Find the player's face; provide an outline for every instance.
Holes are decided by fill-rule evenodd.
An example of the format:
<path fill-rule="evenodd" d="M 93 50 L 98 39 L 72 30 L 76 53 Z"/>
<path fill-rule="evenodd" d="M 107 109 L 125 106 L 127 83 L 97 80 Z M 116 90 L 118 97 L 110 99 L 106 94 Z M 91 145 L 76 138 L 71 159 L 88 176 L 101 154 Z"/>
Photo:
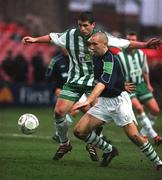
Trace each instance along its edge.
<path fill-rule="evenodd" d="M 91 50 L 93 54 L 101 56 L 104 55 L 105 52 L 107 48 L 107 45 L 100 40 L 97 36 L 92 36 L 88 42 L 90 50 Z"/>
<path fill-rule="evenodd" d="M 85 36 L 87 36 L 92 34 L 93 30 L 95 27 L 95 23 L 91 23 L 88 21 L 84 21 L 78 20 L 78 24 L 80 31 L 81 34 Z"/>
<path fill-rule="evenodd" d="M 127 35 L 126 38 L 127 39 L 130 41 L 137 41 L 137 36 L 135 35 Z"/>

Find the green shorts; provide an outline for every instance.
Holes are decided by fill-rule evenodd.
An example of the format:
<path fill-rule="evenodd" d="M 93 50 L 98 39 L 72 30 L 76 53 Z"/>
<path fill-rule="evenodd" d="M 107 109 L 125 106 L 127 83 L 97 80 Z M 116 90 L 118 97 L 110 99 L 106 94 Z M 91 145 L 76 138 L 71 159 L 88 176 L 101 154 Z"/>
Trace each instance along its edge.
<path fill-rule="evenodd" d="M 65 83 L 62 90 L 60 94 L 60 98 L 66 99 L 72 101 L 77 102 L 84 93 L 88 96 L 91 92 L 93 88 L 93 86 L 87 86 L 76 84 L 69 83 Z"/>
<path fill-rule="evenodd" d="M 147 102 L 148 100 L 153 98 L 153 94 L 149 91 L 145 82 L 143 82 L 141 83 L 136 85 L 136 89 L 132 94 L 131 92 L 130 97 L 131 99 L 135 97 L 137 98 L 142 102 Z"/>

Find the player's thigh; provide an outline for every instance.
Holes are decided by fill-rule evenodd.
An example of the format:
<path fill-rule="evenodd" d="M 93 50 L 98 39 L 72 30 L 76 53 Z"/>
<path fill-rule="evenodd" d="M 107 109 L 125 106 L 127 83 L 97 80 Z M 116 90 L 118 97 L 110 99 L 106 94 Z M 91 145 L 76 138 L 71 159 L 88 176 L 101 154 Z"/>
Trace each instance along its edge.
<path fill-rule="evenodd" d="M 131 99 L 132 105 L 134 109 L 138 112 L 143 112 L 143 106 L 140 102 L 136 97 L 135 97 Z"/>
<path fill-rule="evenodd" d="M 153 96 L 152 91 L 151 93 L 147 87 L 146 83 L 144 82 L 143 82 L 137 85 L 137 96 L 140 101 L 140 102 L 144 103 L 148 101 L 149 99 L 153 98 Z"/>
<path fill-rule="evenodd" d="M 76 125 L 74 129 L 78 131 L 79 132 L 84 133 L 82 132 L 87 133 L 88 133 L 93 130 L 97 128 L 99 126 L 103 124 L 104 124 L 104 122 L 95 117 L 88 113 L 87 113 L 83 116 L 82 117 Z"/>
<path fill-rule="evenodd" d="M 55 112 L 60 114 L 64 115 L 68 112 L 69 112 L 74 103 L 75 102 L 66 99 L 58 98 L 56 102 L 55 108 Z"/>
<path fill-rule="evenodd" d="M 132 104 L 128 94 L 129 93 L 123 92 L 122 93 L 119 97 L 116 98 L 114 103 L 112 103 L 112 105 L 114 104 L 114 111 L 111 112 L 111 116 L 115 123 L 117 125 L 122 127 L 130 123 L 135 122 L 137 125 L 137 122 L 132 108 Z M 113 101 L 112 99 L 111 101 Z"/>
<path fill-rule="evenodd" d="M 82 93 L 82 91 L 81 93 L 78 87 L 73 84 L 71 84 L 65 83 L 62 90 L 61 91 L 59 98 L 57 100 L 55 108 L 55 112 L 62 115 L 63 116 L 68 112 L 69 112 L 74 103 L 81 97 Z"/>
<path fill-rule="evenodd" d="M 157 114 L 160 112 L 160 109 L 158 104 L 156 100 L 154 99 L 156 98 L 152 98 L 150 99 L 146 102 L 145 103 L 146 107 L 152 112 L 152 114 L 156 115 Z"/>

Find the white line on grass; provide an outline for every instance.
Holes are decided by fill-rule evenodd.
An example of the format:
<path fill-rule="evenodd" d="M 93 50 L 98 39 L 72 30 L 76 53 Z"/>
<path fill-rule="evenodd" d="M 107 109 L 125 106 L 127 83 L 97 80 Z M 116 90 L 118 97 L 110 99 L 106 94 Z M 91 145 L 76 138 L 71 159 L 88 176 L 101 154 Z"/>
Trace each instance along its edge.
<path fill-rule="evenodd" d="M 25 135 L 21 134 L 17 134 L 16 133 L 12 134 L 0 134 L 0 137 L 18 137 L 23 138 L 21 137 L 26 138 L 32 138 L 45 139 L 50 139 L 53 137 L 49 136 L 44 136 L 29 134 L 31 135 L 27 135 L 23 134 Z"/>
<path fill-rule="evenodd" d="M 22 134 L 13 133 L 15 134 L 1 134 L 0 132 L 0 137 L 14 137 L 23 138 L 21 137 L 25 138 L 29 138 L 33 139 L 31 138 L 42 139 L 49 139 L 47 140 L 51 139 L 52 141 L 52 136 L 44 136 L 32 134 L 28 135 Z M 122 141 L 118 139 L 115 139 L 111 141 L 118 142 L 124 142 L 126 141 Z M 73 135 L 73 137 L 70 137 L 70 139 L 75 140 L 77 140 L 77 137 L 76 139 Z"/>

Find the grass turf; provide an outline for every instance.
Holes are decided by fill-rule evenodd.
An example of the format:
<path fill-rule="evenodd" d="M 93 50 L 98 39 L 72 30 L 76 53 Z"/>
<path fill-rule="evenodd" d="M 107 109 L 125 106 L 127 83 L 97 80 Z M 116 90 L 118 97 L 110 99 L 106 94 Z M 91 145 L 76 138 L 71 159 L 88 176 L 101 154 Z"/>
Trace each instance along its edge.
<path fill-rule="evenodd" d="M 108 179 L 113 180 L 142 180 L 147 178 L 147 180 L 161 180 L 162 173 L 156 171 L 154 167 L 144 155 L 140 151 L 125 135 L 121 128 L 117 127 L 113 123 L 104 127 L 104 134 L 112 140 L 114 145 L 119 148 L 119 156 L 114 159 L 108 167 L 99 167 L 99 162 L 92 162 L 89 157 L 87 152 L 85 150 L 85 143 L 75 138 L 72 133 L 72 129 L 74 125 L 70 127 L 69 134 L 74 149 L 62 159 L 58 161 L 53 161 L 52 157 L 58 145 L 52 141 L 51 137 L 53 133 L 53 121 L 52 119 L 53 115 L 52 108 L 43 108 L 1 108 L 0 111 L 0 180 L 51 180 L 55 179 L 60 180 L 104 180 Z M 36 133 L 32 135 L 22 135 L 17 126 L 17 123 L 19 116 L 27 112 L 35 114 L 39 119 L 40 125 Z M 158 119 L 155 127 L 157 131 L 162 133 L 162 115 Z M 159 155 L 162 157 L 162 145 L 158 147 L 154 146 Z M 103 153 L 99 151 L 100 158 Z"/>

